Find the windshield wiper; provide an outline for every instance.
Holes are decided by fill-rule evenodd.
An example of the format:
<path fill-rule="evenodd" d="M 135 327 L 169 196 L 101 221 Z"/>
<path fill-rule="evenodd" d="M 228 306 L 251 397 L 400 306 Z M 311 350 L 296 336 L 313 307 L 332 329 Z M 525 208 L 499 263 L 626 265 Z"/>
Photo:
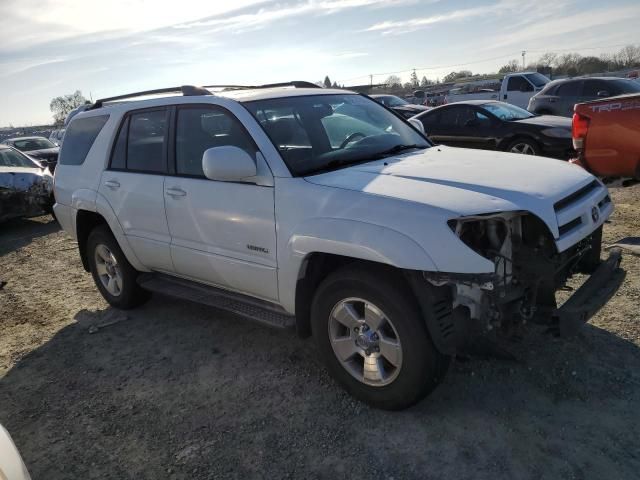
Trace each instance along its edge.
<path fill-rule="evenodd" d="M 420 145 L 416 144 L 404 145 L 400 144 L 383 151 L 365 155 L 358 158 L 334 159 L 321 166 L 305 170 L 299 173 L 304 176 L 330 171 L 344 166 L 353 165 L 361 163 L 367 163 L 373 161 L 378 160 L 387 156 L 411 149 L 423 149 L 428 148 L 428 145 Z"/>
<path fill-rule="evenodd" d="M 395 154 L 406 150 L 413 149 L 424 149 L 429 147 L 425 145 L 412 144 L 406 145 L 400 144 L 386 150 L 379 152 L 374 156 L 378 157 L 385 156 Z"/>

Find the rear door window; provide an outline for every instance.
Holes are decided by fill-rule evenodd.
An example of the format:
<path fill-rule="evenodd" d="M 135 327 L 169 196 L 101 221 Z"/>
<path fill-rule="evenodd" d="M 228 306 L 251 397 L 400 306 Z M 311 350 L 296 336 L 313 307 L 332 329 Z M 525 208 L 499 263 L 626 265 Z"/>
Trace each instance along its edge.
<path fill-rule="evenodd" d="M 157 173 L 164 172 L 166 163 L 166 147 L 168 116 L 168 111 L 164 109 L 155 110 L 132 113 L 129 117 L 126 157 L 126 168 L 131 171 Z"/>
<path fill-rule="evenodd" d="M 440 125 L 445 126 L 456 126 L 458 123 L 458 118 L 461 111 L 461 107 L 451 107 L 453 108 L 448 108 L 441 111 L 440 116 Z"/>
<path fill-rule="evenodd" d="M 582 81 L 570 81 L 565 83 L 558 86 L 556 90 L 556 95 L 563 97 L 574 97 L 579 96 L 581 89 Z"/>
<path fill-rule="evenodd" d="M 94 116 L 74 119 L 66 130 L 65 135 L 65 139 L 61 150 L 59 163 L 62 165 L 79 165 L 83 164 L 89 151 L 98 135 L 108 120 L 109 115 Z"/>

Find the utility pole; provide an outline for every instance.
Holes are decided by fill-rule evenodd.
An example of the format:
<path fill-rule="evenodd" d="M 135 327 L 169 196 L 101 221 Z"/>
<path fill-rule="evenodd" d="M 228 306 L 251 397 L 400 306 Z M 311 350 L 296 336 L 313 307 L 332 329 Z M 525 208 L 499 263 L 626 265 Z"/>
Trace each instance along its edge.
<path fill-rule="evenodd" d="M 372 88 L 373 84 L 373 74 L 368 75 L 370 76 L 370 85 Z"/>
<path fill-rule="evenodd" d="M 522 50 L 522 70 L 524 71 L 526 67 L 525 66 L 525 62 L 526 50 Z"/>

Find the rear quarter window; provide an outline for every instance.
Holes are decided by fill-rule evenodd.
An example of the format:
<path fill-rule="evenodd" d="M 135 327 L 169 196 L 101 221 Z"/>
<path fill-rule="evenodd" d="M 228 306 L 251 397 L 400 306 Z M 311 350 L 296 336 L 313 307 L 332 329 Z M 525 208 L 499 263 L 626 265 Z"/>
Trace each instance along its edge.
<path fill-rule="evenodd" d="M 108 120 L 109 115 L 102 115 L 83 118 L 78 118 L 72 121 L 65 131 L 64 141 L 60 155 L 60 164 L 65 165 L 79 165 L 83 164 L 89 151 L 98 135 Z"/>

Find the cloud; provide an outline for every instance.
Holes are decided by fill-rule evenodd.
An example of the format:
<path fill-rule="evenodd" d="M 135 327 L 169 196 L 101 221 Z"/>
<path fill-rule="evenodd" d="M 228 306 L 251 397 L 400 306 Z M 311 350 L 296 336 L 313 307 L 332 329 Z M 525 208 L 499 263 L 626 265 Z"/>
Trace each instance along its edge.
<path fill-rule="evenodd" d="M 547 39 L 562 35 L 566 35 L 576 32 L 601 26 L 611 26 L 624 21 L 637 20 L 640 13 L 640 6 L 634 6 L 620 7 L 608 6 L 605 8 L 588 10 L 547 17 L 544 21 L 530 22 L 525 26 L 515 29 L 511 29 L 495 36 L 492 41 L 492 48 L 504 47 L 510 45 L 523 45 L 531 48 L 537 46 L 541 39 Z M 594 38 L 594 43 L 600 43 L 602 32 L 598 32 L 598 36 Z M 575 49 L 579 50 L 581 45 L 577 45 Z M 592 46 L 590 44 L 581 46 Z M 629 38 L 629 43 L 633 40 Z M 561 47 L 566 48 L 566 44 Z"/>
<path fill-rule="evenodd" d="M 388 7 L 411 3 L 415 3 L 416 0 L 306 0 L 306 1 L 290 3 L 285 5 L 280 4 L 266 5 L 255 11 L 229 16 L 220 15 L 195 21 L 174 25 L 175 29 L 186 29 L 207 27 L 209 32 L 229 31 L 240 32 L 257 29 L 284 19 L 309 14 L 327 15 L 350 9 L 369 7 Z"/>
<path fill-rule="evenodd" d="M 500 0 L 500 1 L 475 7 L 459 9 L 439 14 L 405 20 L 380 22 L 372 25 L 363 31 L 368 32 L 375 32 L 384 35 L 397 35 L 409 33 L 426 28 L 433 25 L 442 23 L 466 20 L 482 17 L 492 18 L 501 17 L 507 17 L 512 25 L 520 19 L 527 23 L 534 21 L 540 17 L 548 17 L 567 5 L 567 0 L 560 0 L 541 9 L 539 2 L 534 0 Z M 506 29 L 509 24 L 505 24 Z"/>
<path fill-rule="evenodd" d="M 173 0 L 112 0 L 97 1 L 77 0 L 0 0 L 0 16 L 3 20 L 2 49 L 21 48 L 85 34 L 111 31 L 128 32 L 146 31 L 214 15 L 219 15 L 265 2 L 263 0 L 235 0 L 231 3 L 213 0 L 180 0 L 178 7 Z"/>

